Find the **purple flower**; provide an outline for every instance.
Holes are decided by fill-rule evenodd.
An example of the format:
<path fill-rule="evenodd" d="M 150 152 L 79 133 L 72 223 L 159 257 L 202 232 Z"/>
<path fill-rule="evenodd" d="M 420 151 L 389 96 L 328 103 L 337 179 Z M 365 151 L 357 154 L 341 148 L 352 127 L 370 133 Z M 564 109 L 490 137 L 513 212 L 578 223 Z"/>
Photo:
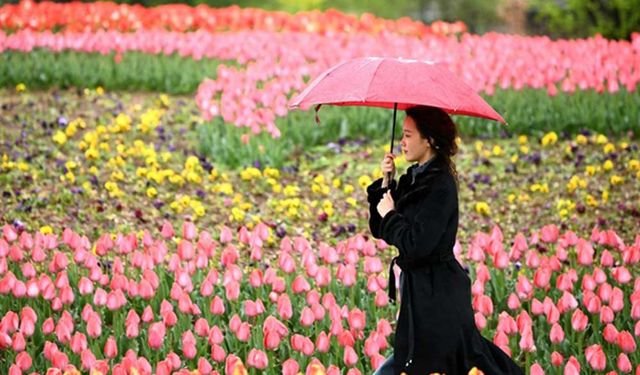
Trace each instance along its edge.
<path fill-rule="evenodd" d="M 68 121 L 64 116 L 60 116 L 57 121 L 59 126 L 59 127 L 63 127 L 67 126 L 68 122 Z"/>

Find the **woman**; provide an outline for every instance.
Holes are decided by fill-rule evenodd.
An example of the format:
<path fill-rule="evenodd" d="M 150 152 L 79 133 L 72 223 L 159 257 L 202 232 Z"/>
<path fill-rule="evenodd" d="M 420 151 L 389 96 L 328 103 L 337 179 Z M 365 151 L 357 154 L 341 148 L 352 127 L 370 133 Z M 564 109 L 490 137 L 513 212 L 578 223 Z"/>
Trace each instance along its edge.
<path fill-rule="evenodd" d="M 367 189 L 370 214 L 369 226 L 373 236 L 382 239 L 399 250 L 399 255 L 390 263 L 389 296 L 395 302 L 395 276 L 392 271 L 394 262 L 401 268 L 401 305 L 395 333 L 394 352 L 374 374 L 416 374 L 445 373 L 449 375 L 466 375 L 474 366 L 488 375 L 525 373 L 502 350 L 481 335 L 476 327 L 471 304 L 470 278 L 454 257 L 453 252 L 458 226 L 458 183 L 456 169 L 451 157 L 457 153 L 457 128 L 447 113 L 437 108 L 421 106 L 407 109 L 403 125 L 402 150 L 408 161 L 415 162 L 399 180 L 397 184 L 393 178 L 395 174 L 394 154 L 386 154 L 381 164 L 384 177 L 373 182 Z"/>

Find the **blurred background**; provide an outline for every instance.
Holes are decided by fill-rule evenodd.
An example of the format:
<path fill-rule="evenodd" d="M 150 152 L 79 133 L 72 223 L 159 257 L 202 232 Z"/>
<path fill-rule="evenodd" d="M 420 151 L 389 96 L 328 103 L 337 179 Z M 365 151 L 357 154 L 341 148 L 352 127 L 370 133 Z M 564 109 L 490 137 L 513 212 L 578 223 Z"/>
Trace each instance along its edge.
<path fill-rule="evenodd" d="M 300 11 L 336 9 L 348 13 L 360 15 L 366 12 L 384 18 L 394 19 L 404 17 L 429 23 L 438 20 L 450 22 L 463 21 L 471 33 L 482 34 L 490 31 L 531 35 L 546 35 L 553 38 L 580 38 L 599 34 L 609 39 L 629 39 L 632 32 L 640 30 L 640 0 L 395 0 L 391 7 L 389 0 L 242 0 L 238 1 L 218 0 L 131 0 L 116 0 L 115 3 L 140 4 L 146 7 L 161 5 L 181 3 L 193 6 L 200 4 L 204 4 L 214 7 L 226 7 L 230 6 L 251 7 L 295 13 Z M 18 0 L 0 0 L 0 4 L 18 3 Z"/>

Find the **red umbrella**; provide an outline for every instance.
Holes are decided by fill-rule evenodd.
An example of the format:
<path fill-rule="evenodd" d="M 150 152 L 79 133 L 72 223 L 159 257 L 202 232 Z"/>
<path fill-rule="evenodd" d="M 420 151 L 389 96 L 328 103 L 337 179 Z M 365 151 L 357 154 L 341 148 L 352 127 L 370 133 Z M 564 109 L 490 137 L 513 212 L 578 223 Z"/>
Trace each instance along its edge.
<path fill-rule="evenodd" d="M 397 109 L 403 110 L 413 106 L 422 105 L 437 107 L 451 114 L 465 115 L 495 120 L 506 123 L 504 119 L 481 97 L 470 87 L 448 70 L 444 64 L 417 60 L 398 58 L 366 57 L 341 63 L 329 69 L 313 80 L 304 91 L 291 100 L 289 107 L 305 109 L 316 104 L 316 113 L 322 104 L 349 106 L 366 106 L 390 108 L 394 109 L 392 134 L 390 152 L 392 152 Z"/>

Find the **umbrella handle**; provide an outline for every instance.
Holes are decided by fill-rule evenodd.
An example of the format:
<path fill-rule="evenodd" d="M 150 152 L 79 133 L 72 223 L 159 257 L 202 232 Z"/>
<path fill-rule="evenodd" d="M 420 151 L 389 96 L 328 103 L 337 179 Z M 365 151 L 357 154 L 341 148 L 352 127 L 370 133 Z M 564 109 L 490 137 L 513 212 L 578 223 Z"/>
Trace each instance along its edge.
<path fill-rule="evenodd" d="M 398 103 L 394 103 L 393 120 L 392 125 L 391 140 L 389 153 L 393 153 L 393 148 L 395 131 L 396 121 L 396 116 Z M 387 179 L 390 184 L 392 178 L 390 173 L 391 172 L 387 173 Z"/>

